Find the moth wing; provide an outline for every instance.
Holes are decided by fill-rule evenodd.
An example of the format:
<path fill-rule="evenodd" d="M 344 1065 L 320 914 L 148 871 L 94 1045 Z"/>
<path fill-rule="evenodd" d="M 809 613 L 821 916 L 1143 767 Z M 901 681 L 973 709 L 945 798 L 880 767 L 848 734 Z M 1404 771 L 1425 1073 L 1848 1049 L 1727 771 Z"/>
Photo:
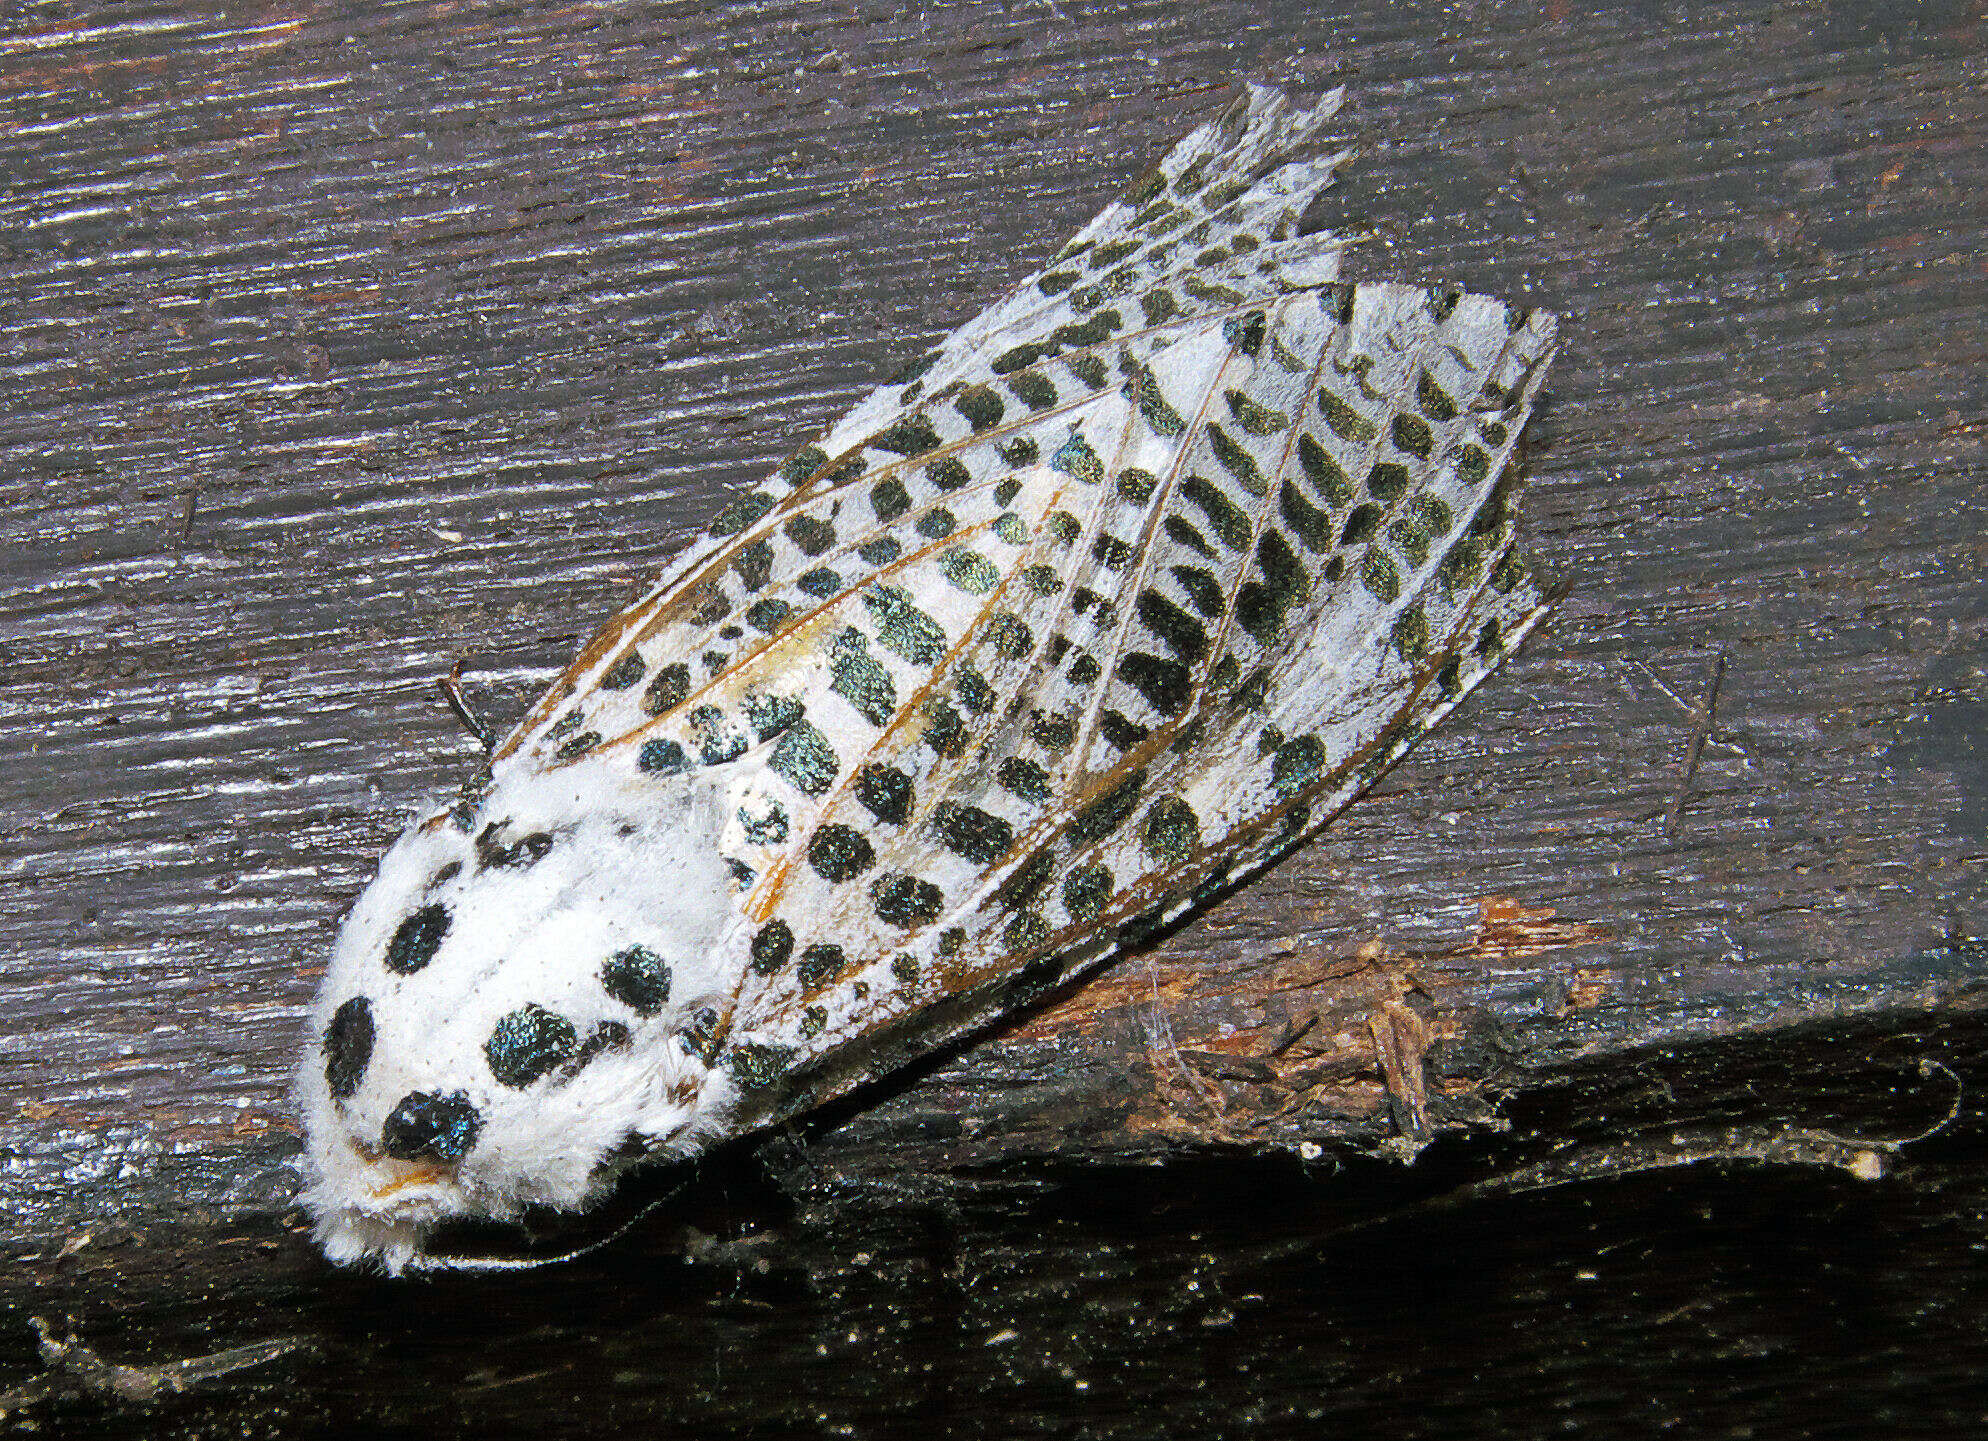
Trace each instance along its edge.
<path fill-rule="evenodd" d="M 1315 141 L 1342 105 L 1338 90 L 1307 111 L 1295 109 L 1279 91 L 1251 85 L 1222 116 L 1196 130 L 1094 220 L 1052 262 L 952 334 L 895 382 L 879 387 L 818 439 L 789 458 L 766 483 L 734 499 L 651 590 L 596 635 L 498 748 L 496 760 L 518 755 L 534 767 L 552 767 L 639 733 L 725 667 L 750 662 L 785 615 L 810 610 L 840 581 L 860 573 L 945 492 L 962 485 L 959 451 L 1032 431 L 1041 415 L 1075 406 L 1124 379 L 1123 366 L 1150 354 L 1198 318 L 1233 313 L 1253 296 L 1321 284 L 1337 276 L 1340 236 L 1297 233 L 1298 219 L 1348 154 L 1281 163 Z"/>
<path fill-rule="evenodd" d="M 935 662 L 928 684 L 857 760 L 750 900 L 752 970 L 731 1020 L 731 1046 L 751 1076 L 811 1064 L 814 1099 L 888 1063 L 891 1036 L 919 1048 L 992 1014 L 1009 988 L 1062 976 L 1236 874 L 1272 859 L 1335 812 L 1480 679 L 1544 609 L 1511 549 L 1507 465 L 1553 347 L 1553 321 L 1472 296 L 1377 284 L 1275 298 L 1256 311 L 1179 325 L 1113 396 L 1078 413 L 1025 507 L 1035 526 L 961 639 Z"/>
<path fill-rule="evenodd" d="M 1130 338 L 1147 329 L 1233 307 L 1250 297 L 1319 285 L 1336 279 L 1344 238 L 1327 232 L 1298 233 L 1300 217 L 1352 152 L 1285 162 L 1320 139 L 1343 105 L 1344 90 L 1333 90 L 1310 109 L 1295 108 L 1282 92 L 1251 83 L 1221 115 L 1190 133 L 1067 243 L 1052 261 L 1018 283 L 1007 295 L 868 395 L 821 443 L 836 454 L 892 421 L 921 396 L 958 395 L 1053 358 L 1092 348 L 1108 337 Z"/>
<path fill-rule="evenodd" d="M 1477 298 L 1397 286 L 1318 285 L 1337 272 L 1337 238 L 1292 236 L 1297 214 L 1338 160 L 1274 164 L 1329 119 L 1337 99 L 1293 117 L 1275 93 L 1253 90 L 1222 120 L 1197 132 L 1038 275 L 939 346 L 919 377 L 883 389 L 718 518 L 710 538 L 591 645 L 504 747 L 544 766 L 622 746 L 638 773 L 728 762 L 737 811 L 723 844 L 739 882 L 741 922 L 717 970 L 740 981 L 710 1043 L 743 1081 L 812 1064 L 816 1099 L 887 1063 L 890 1035 L 920 1048 L 997 1010 L 1005 987 L 1103 955 L 1121 930 L 1179 910 L 1208 882 L 1269 858 L 1335 810 L 1486 670 L 1540 608 L 1511 560 L 1501 478 L 1552 344 L 1551 323 Z"/>

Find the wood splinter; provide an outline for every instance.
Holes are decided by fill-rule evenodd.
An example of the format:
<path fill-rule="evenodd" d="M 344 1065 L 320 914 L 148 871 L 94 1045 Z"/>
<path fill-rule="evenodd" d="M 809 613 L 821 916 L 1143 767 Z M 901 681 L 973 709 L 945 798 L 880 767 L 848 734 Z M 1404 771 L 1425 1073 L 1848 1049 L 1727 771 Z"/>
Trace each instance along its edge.
<path fill-rule="evenodd" d="M 304 1337 L 286 1336 L 225 1349 L 181 1360 L 146 1366 L 126 1365 L 109 1361 L 74 1335 L 60 1336 L 44 1317 L 31 1317 L 39 1354 L 50 1374 L 0 1395 L 0 1418 L 8 1417 L 37 1403 L 60 1395 L 80 1395 L 127 1405 L 149 1405 L 236 1372 L 256 1367 L 290 1353 L 314 1348 Z"/>

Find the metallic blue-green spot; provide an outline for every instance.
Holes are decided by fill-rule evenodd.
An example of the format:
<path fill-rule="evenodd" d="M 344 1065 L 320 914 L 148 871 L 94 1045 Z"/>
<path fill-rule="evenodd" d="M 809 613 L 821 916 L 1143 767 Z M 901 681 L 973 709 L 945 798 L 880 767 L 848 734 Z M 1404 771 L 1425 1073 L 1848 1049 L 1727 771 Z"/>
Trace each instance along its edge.
<path fill-rule="evenodd" d="M 793 610 L 788 602 L 775 598 L 767 598 L 757 602 L 745 611 L 745 620 L 761 633 L 772 633 Z"/>
<path fill-rule="evenodd" d="M 770 579 L 773 556 L 771 543 L 763 539 L 738 552 L 733 564 L 746 591 L 754 592 L 764 587 Z"/>
<path fill-rule="evenodd" d="M 944 897 L 939 887 L 931 882 L 905 874 L 883 876 L 872 884 L 870 891 L 871 900 L 879 918 L 892 925 L 907 929 L 936 920 L 943 908 Z M 916 976 L 914 961 L 911 979 Z"/>
<path fill-rule="evenodd" d="M 993 688 L 983 675 L 970 662 L 961 662 L 956 671 L 955 693 L 967 710 L 977 715 L 986 713 L 992 706 L 996 697 Z"/>
<path fill-rule="evenodd" d="M 1331 429 L 1344 440 L 1356 443 L 1365 443 L 1372 440 L 1378 432 L 1376 424 L 1360 414 L 1345 400 L 1330 390 L 1321 388 L 1318 397 L 1318 406 Z"/>
<path fill-rule="evenodd" d="M 1158 801 L 1149 809 L 1143 822 L 1141 840 L 1143 848 L 1160 864 L 1171 867 L 1183 866 L 1200 844 L 1199 817 L 1186 802 L 1176 797 L 1167 797 Z"/>
<path fill-rule="evenodd" d="M 1002 787 L 1017 796 L 1033 802 L 1042 803 L 1049 799 L 1048 774 L 1039 764 L 1022 757 L 1010 757 L 1002 761 L 997 773 L 997 780 Z"/>
<path fill-rule="evenodd" d="M 1101 913 L 1114 892 L 1115 882 L 1109 867 L 1093 864 L 1073 872 L 1065 881 L 1062 891 L 1064 905 L 1072 919 L 1080 923 L 1090 923 Z"/>
<path fill-rule="evenodd" d="M 807 720 L 798 721 L 783 734 L 767 763 L 773 771 L 807 794 L 818 796 L 825 792 L 839 770 L 839 761 L 833 748 L 821 731 Z"/>
<path fill-rule="evenodd" d="M 492 1074 L 500 1085 L 519 1090 L 543 1077 L 570 1058 L 579 1041 L 573 1025 L 563 1017 L 537 1004 L 528 1004 L 501 1017 L 482 1048 Z"/>
<path fill-rule="evenodd" d="M 1309 433 L 1299 436 L 1298 455 L 1300 466 L 1308 481 L 1322 498 L 1335 505 L 1344 505 L 1352 499 L 1353 489 L 1350 478 L 1344 470 Z"/>
<path fill-rule="evenodd" d="M 1013 843 L 1013 830 L 1007 821 L 978 807 L 945 801 L 934 811 L 933 826 L 942 844 L 959 856 L 980 865 L 991 865 L 1003 855 Z"/>
<path fill-rule="evenodd" d="M 618 659 L 602 676 L 599 683 L 603 689 L 622 690 L 634 685 L 646 673 L 646 664 L 638 652 L 631 650 Z"/>
<path fill-rule="evenodd" d="M 1407 415 L 1397 415 L 1392 422 L 1391 439 L 1396 448 L 1426 461 L 1433 452 L 1433 434 L 1427 422 L 1417 416 Z"/>
<path fill-rule="evenodd" d="M 966 465 L 956 457 L 946 457 L 925 467 L 925 476 L 938 490 L 949 492 L 962 488 L 971 481 L 971 474 Z"/>
<path fill-rule="evenodd" d="M 872 763 L 864 766 L 858 773 L 854 791 L 857 800 L 879 820 L 892 825 L 902 825 L 908 817 L 914 800 L 913 782 L 909 775 L 894 767 L 879 763 Z"/>
<path fill-rule="evenodd" d="M 1248 518 L 1219 487 L 1200 475 L 1191 475 L 1181 484 L 1181 493 L 1203 511 L 1210 525 L 1224 544 L 1233 551 L 1248 545 L 1252 527 Z"/>
<path fill-rule="evenodd" d="M 1055 404 L 1058 397 L 1055 387 L 1040 370 L 1028 370 L 1008 377 L 1007 382 L 1009 389 L 1032 410 L 1040 411 Z"/>
<path fill-rule="evenodd" d="M 881 567 L 896 561 L 901 553 L 901 545 L 894 537 L 882 536 L 857 546 L 857 554 L 865 563 L 875 567 Z"/>
<path fill-rule="evenodd" d="M 949 643 L 944 630 L 918 607 L 908 591 L 899 586 L 875 584 L 863 591 L 863 600 L 878 630 L 880 642 L 888 649 L 914 664 L 930 667 L 936 665 L 945 655 Z"/>
<path fill-rule="evenodd" d="M 605 962 L 600 973 L 601 984 L 608 995 L 645 1018 L 660 1012 L 669 1000 L 672 981 L 671 971 L 663 958 L 647 947 L 637 944 L 618 951 Z"/>
<path fill-rule="evenodd" d="M 810 990 L 817 989 L 843 972 L 848 964 L 846 953 L 840 946 L 818 942 L 804 949 L 796 969 L 797 978 L 803 988 Z"/>
<path fill-rule="evenodd" d="M 450 928 L 451 920 L 448 910 L 440 903 L 432 903 L 414 911 L 400 922 L 388 944 L 384 958 L 384 967 L 395 974 L 406 975 L 420 971 L 430 963 Z"/>
<path fill-rule="evenodd" d="M 874 484 L 870 494 L 873 511 L 879 521 L 889 522 L 904 514 L 911 506 L 910 496 L 901 479 L 894 475 Z"/>
<path fill-rule="evenodd" d="M 906 456 L 918 456 L 938 448 L 942 440 L 929 418 L 922 413 L 914 413 L 900 419 L 884 430 L 869 438 L 866 444 L 871 447 Z"/>
<path fill-rule="evenodd" d="M 839 593 L 842 587 L 841 577 L 835 572 L 826 568 L 816 568 L 803 574 L 796 582 L 797 588 L 818 599 L 829 599 Z"/>
<path fill-rule="evenodd" d="M 1007 465 L 1018 468 L 1034 464 L 1039 459 L 1039 447 L 1032 437 L 1024 435 L 997 445 L 997 452 Z"/>
<path fill-rule="evenodd" d="M 807 850 L 808 863 L 822 879 L 832 884 L 841 884 L 854 879 L 872 866 L 876 858 L 874 849 L 862 833 L 846 825 L 830 823 L 818 828 L 810 839 Z"/>
<path fill-rule="evenodd" d="M 642 772 L 657 775 L 673 775 L 690 769 L 690 759 L 677 741 L 666 739 L 656 739 L 645 743 L 637 754 L 637 766 Z"/>
<path fill-rule="evenodd" d="M 793 1048 L 758 1042 L 744 1042 L 732 1047 L 726 1056 L 726 1069 L 740 1087 L 747 1090 L 764 1088 L 778 1082 L 787 1072 L 794 1054 Z"/>
<path fill-rule="evenodd" d="M 1271 764 L 1273 786 L 1281 797 L 1288 798 L 1312 783 L 1325 772 L 1325 747 L 1316 735 L 1306 735 L 1285 742 L 1277 748 Z"/>
<path fill-rule="evenodd" d="M 768 513 L 776 504 L 774 496 L 755 491 L 738 497 L 723 508 L 713 520 L 708 528 L 712 534 L 720 536 L 733 536 Z"/>
<path fill-rule="evenodd" d="M 785 921 L 774 919 L 764 926 L 755 934 L 750 944 L 750 963 L 753 971 L 760 976 L 771 976 L 786 965 L 793 953 L 794 937 L 791 928 Z"/>
<path fill-rule="evenodd" d="M 898 708 L 894 682 L 888 670 L 868 652 L 868 638 L 859 630 L 848 626 L 836 636 L 830 647 L 829 659 L 833 678 L 830 690 L 845 698 L 870 724 L 881 727 L 889 723 Z"/>
<path fill-rule="evenodd" d="M 1398 567 L 1380 548 L 1370 548 L 1362 562 L 1361 579 L 1364 586 L 1376 599 L 1390 604 L 1400 596 L 1401 580 Z"/>

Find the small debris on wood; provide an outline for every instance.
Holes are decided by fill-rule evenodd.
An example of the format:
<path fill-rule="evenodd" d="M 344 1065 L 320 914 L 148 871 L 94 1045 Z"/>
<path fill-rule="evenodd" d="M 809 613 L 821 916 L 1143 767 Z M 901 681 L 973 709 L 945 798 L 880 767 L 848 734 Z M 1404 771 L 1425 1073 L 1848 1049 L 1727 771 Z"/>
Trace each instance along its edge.
<path fill-rule="evenodd" d="M 66 1396 L 93 1398 L 115 1405 L 147 1406 L 298 1351 L 315 1349 L 315 1343 L 301 1336 L 287 1336 L 230 1348 L 187 1359 L 146 1366 L 132 1366 L 109 1361 L 74 1335 L 58 1336 L 52 1324 L 40 1316 L 29 1319 L 37 1335 L 39 1355 L 51 1374 L 0 1394 L 0 1419 L 10 1417 L 43 1401 Z"/>

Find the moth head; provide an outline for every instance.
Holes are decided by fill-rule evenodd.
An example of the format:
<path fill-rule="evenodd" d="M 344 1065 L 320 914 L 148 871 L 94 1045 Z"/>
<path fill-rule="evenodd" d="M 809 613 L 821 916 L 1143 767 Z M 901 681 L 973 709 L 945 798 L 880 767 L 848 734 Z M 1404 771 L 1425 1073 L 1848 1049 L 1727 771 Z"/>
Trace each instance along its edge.
<path fill-rule="evenodd" d="M 730 912 L 734 883 L 694 818 L 712 807 L 624 796 L 612 785 L 561 772 L 495 783 L 477 807 L 441 811 L 416 824 L 393 848 L 344 925 L 310 1019 L 298 1090 L 307 1133 L 307 1201 L 327 1256 L 336 1261 L 376 1260 L 396 1272 L 420 1254 L 428 1231 L 453 1218 L 515 1219 L 526 1207 L 584 1208 L 634 1159 L 687 1148 L 716 1105 L 704 1037 L 715 1002 L 713 953 Z"/>

